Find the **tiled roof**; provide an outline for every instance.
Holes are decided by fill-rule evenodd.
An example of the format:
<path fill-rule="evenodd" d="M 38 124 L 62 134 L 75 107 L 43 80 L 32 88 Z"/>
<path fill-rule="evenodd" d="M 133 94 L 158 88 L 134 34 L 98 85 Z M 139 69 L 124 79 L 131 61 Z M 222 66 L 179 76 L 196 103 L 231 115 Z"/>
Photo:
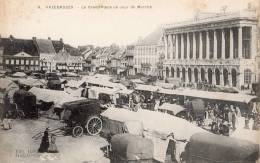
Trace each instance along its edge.
<path fill-rule="evenodd" d="M 51 54 L 55 54 L 56 52 L 54 48 L 51 40 L 47 39 L 36 39 L 36 41 L 39 51 L 39 53 Z"/>
<path fill-rule="evenodd" d="M 23 51 L 24 52 L 32 56 L 39 56 L 39 54 L 36 46 L 33 40 L 20 39 L 10 38 L 0 38 L 0 47 L 4 47 L 4 55 L 14 55 Z"/>
<path fill-rule="evenodd" d="M 64 43 L 62 41 L 52 40 L 52 43 L 56 53 L 57 53 L 63 49 L 64 45 Z"/>
<path fill-rule="evenodd" d="M 71 56 L 66 50 L 62 50 L 54 56 L 53 59 L 55 61 L 58 63 L 63 63 L 76 62 L 80 62 L 84 59 L 82 57 L 78 56 Z"/>

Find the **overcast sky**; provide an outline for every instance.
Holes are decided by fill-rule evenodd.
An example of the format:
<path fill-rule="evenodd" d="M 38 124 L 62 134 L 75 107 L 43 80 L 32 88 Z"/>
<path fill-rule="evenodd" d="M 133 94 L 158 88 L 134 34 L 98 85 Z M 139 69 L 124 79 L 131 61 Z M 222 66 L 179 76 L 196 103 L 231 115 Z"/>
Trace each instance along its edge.
<path fill-rule="evenodd" d="M 187 19 L 192 17 L 197 10 L 208 12 L 217 12 L 221 11 L 222 6 L 228 5 L 227 11 L 235 11 L 243 9 L 247 7 L 248 2 L 253 0 L 65 0 L 0 0 L 0 33 L 2 37 L 7 37 L 12 34 L 15 38 L 31 38 L 35 36 L 39 38 L 46 38 L 50 37 L 53 39 L 63 38 L 64 42 L 74 46 L 90 44 L 99 45 L 109 45 L 113 43 L 124 45 L 135 42 L 139 36 L 144 37 L 155 29 L 161 24 L 170 23 Z M 99 5 L 99 4 L 117 6 L 147 5 L 153 7 L 150 9 L 80 9 L 85 7 Z M 46 9 L 46 5 L 72 5 L 74 9 Z"/>

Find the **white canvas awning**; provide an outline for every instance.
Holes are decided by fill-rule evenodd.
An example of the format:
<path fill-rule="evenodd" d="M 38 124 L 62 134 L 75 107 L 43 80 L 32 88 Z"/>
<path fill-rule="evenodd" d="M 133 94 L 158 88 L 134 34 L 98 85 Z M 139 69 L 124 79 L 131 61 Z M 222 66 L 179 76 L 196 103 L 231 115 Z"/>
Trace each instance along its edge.
<path fill-rule="evenodd" d="M 101 114 L 102 116 L 112 120 L 115 120 L 120 122 L 135 121 L 139 121 L 143 123 L 144 127 L 144 129 L 149 130 L 153 130 L 167 134 L 174 132 L 175 138 L 180 139 L 185 139 L 189 140 L 189 139 L 194 133 L 203 132 L 207 132 L 207 131 L 183 119 L 170 115 L 159 112 L 152 111 L 141 109 L 140 109 L 136 112 L 131 111 L 126 109 L 113 108 L 109 108 Z"/>
<path fill-rule="evenodd" d="M 18 82 L 19 84 L 29 86 L 42 86 L 46 85 L 47 82 L 45 80 L 39 79 L 28 78 L 26 79 L 19 79 Z"/>
<path fill-rule="evenodd" d="M 205 99 L 217 100 L 224 101 L 239 102 L 244 103 L 248 103 L 253 99 L 258 98 L 255 96 L 238 93 L 233 93 L 217 92 L 213 92 L 197 90 L 189 89 L 178 89 L 174 90 L 170 89 L 165 89 L 161 88 L 158 92 L 160 93 L 174 95 L 180 95 L 184 96 L 195 97 Z"/>
<path fill-rule="evenodd" d="M 63 103 L 77 100 L 84 99 L 86 98 L 80 97 L 75 97 L 69 94 L 64 91 L 59 91 L 55 90 L 45 89 L 34 87 L 30 89 L 29 92 L 33 93 L 36 97 L 37 100 L 41 100 L 45 102 L 53 102 L 56 107 L 60 107 Z"/>
<path fill-rule="evenodd" d="M 136 112 L 131 111 L 126 109 L 113 108 L 109 108 L 100 115 L 111 120 L 122 122 L 122 123 L 132 121 L 137 121 L 142 123 L 145 131 L 144 136 L 147 138 L 152 140 L 154 144 L 154 159 L 159 161 L 164 162 L 166 155 L 168 144 L 169 139 L 163 139 L 159 136 L 166 136 L 171 133 L 174 133 L 174 138 L 179 140 L 183 139 L 190 140 L 191 136 L 196 133 L 209 133 L 209 132 L 183 119 L 170 115 L 158 112 L 140 109 Z M 177 142 L 177 150 L 176 152 L 178 156 L 184 151 L 185 143 Z M 158 133 L 156 137 L 156 133 Z"/>
<path fill-rule="evenodd" d="M 159 105 L 159 109 L 164 110 L 172 111 L 174 115 L 175 115 L 184 110 L 185 110 L 185 108 L 181 106 L 176 104 L 165 103 L 163 104 L 160 106 Z"/>
<path fill-rule="evenodd" d="M 150 85 L 146 85 L 141 84 L 137 85 L 138 86 L 134 89 L 137 90 L 146 91 L 155 92 L 159 91 L 161 88 L 157 86 Z"/>

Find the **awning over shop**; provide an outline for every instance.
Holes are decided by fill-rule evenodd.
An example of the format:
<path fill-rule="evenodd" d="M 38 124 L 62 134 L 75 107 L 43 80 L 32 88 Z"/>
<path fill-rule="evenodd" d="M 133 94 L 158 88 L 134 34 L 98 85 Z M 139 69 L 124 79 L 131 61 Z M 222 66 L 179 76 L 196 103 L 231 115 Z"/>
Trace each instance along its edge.
<path fill-rule="evenodd" d="M 243 94 L 218 92 L 211 92 L 198 90 L 188 89 L 175 89 L 177 90 L 165 89 L 161 88 L 159 91 L 159 93 L 174 95 L 180 95 L 192 97 L 206 99 L 216 100 L 227 101 L 236 102 L 247 103 L 254 99 L 258 97 L 254 96 Z"/>

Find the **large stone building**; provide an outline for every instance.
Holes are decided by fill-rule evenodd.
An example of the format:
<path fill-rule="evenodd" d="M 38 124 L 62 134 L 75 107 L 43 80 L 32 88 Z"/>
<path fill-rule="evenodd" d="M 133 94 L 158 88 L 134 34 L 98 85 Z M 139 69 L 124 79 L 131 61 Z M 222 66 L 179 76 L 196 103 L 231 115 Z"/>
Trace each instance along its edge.
<path fill-rule="evenodd" d="M 36 46 L 33 41 L 33 40 L 24 39 L 20 39 L 14 38 L 12 35 L 8 38 L 0 38 L 0 67 L 2 70 L 17 71 L 32 71 L 39 70 L 39 53 Z"/>
<path fill-rule="evenodd" d="M 202 81 L 204 81 L 211 84 L 223 86 L 227 85 L 240 88 L 243 86 L 247 86 L 256 81 L 256 76 L 257 36 L 257 17 L 255 11 L 249 10 L 243 10 L 243 11 L 231 13 L 201 14 L 196 15 L 194 19 L 165 26 L 164 36 L 165 48 L 164 75 L 167 77 L 179 78 L 186 83 L 196 83 Z"/>
<path fill-rule="evenodd" d="M 163 30 L 162 28 L 158 28 L 146 37 L 144 39 L 140 39 L 135 45 L 134 43 L 134 48 L 133 52 L 134 58 L 134 70 L 135 74 L 139 73 L 143 73 L 147 75 L 157 76 L 159 72 L 158 73 L 158 69 L 157 65 L 159 61 L 160 56 L 164 46 L 163 45 Z"/>
<path fill-rule="evenodd" d="M 132 75 L 136 74 L 134 72 L 133 65 L 134 67 L 134 52 L 135 46 L 133 45 L 128 45 L 126 48 L 126 56 L 125 54 L 126 66 L 127 76 Z"/>

